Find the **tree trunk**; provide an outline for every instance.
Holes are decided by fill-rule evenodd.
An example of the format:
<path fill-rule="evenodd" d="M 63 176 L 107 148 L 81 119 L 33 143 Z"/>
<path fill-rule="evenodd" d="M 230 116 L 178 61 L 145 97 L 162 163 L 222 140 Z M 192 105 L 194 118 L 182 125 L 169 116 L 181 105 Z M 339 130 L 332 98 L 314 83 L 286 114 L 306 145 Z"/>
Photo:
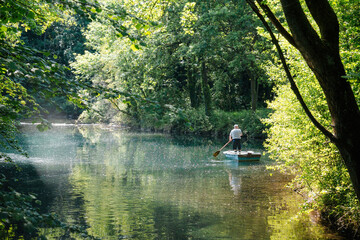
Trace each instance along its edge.
<path fill-rule="evenodd" d="M 202 85 L 203 94 L 204 100 L 205 109 L 205 113 L 207 116 L 211 115 L 211 99 L 210 88 L 208 82 L 208 80 L 207 69 L 204 61 L 202 61 L 201 67 Z"/>
<path fill-rule="evenodd" d="M 190 99 L 190 103 L 191 107 L 196 108 L 198 108 L 199 104 L 197 92 L 196 83 L 196 79 L 194 75 L 194 71 L 192 67 L 189 64 L 187 67 L 187 72 L 188 90 Z"/>
<path fill-rule="evenodd" d="M 351 179 L 358 198 L 360 200 L 360 147 L 357 145 L 360 144 L 360 112 L 350 85 L 344 77 L 346 73 L 339 54 L 339 25 L 336 15 L 327 0 L 305 0 L 311 14 L 319 27 L 321 35 L 321 39 L 308 21 L 298 0 L 281 0 L 282 7 L 294 41 L 294 45 L 300 52 L 315 75 L 325 95 L 331 116 L 334 137 L 332 140 L 338 148 L 350 174 Z"/>
<path fill-rule="evenodd" d="M 257 106 L 258 90 L 258 86 L 257 81 L 255 77 L 251 77 L 251 104 L 251 108 L 253 112 L 256 112 Z"/>
<path fill-rule="evenodd" d="M 360 200 L 360 148 L 358 145 L 360 142 L 360 112 L 353 92 L 350 85 L 344 77 L 346 73 L 339 54 L 339 26 L 337 17 L 327 0 L 306 0 L 307 7 L 318 26 L 321 34 L 321 39 L 309 22 L 301 6 L 299 0 L 281 0 L 282 6 L 291 34 L 283 27 L 267 5 L 260 0 L 256 0 L 281 35 L 291 44 L 299 50 L 310 68 L 314 73 L 325 95 L 329 110 L 331 115 L 333 134 L 329 132 L 326 128 L 317 122 L 305 104 L 290 73 L 279 45 L 272 31 L 256 6 L 254 0 L 247 0 L 248 3 L 264 24 L 271 36 L 273 41 L 277 48 L 285 70 L 291 84 L 291 87 L 308 116 L 315 126 L 336 145 L 346 165 L 355 191 L 357 195 L 358 200 Z"/>

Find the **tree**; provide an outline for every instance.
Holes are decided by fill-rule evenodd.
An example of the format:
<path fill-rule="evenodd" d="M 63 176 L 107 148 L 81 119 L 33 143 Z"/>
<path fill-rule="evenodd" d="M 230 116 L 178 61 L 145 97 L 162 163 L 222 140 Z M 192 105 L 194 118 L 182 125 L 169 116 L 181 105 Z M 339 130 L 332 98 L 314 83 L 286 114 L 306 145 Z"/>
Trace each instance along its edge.
<path fill-rule="evenodd" d="M 137 94 L 142 98 L 150 98 L 160 104 L 163 108 L 158 118 L 167 117 L 165 105 L 170 105 L 176 108 L 187 109 L 205 110 L 207 115 L 211 115 L 211 110 L 221 109 L 227 111 L 233 111 L 249 108 L 251 100 L 250 79 L 258 81 L 254 85 L 254 89 L 259 90 L 259 94 L 253 94 L 255 103 L 258 99 L 263 107 L 267 96 L 264 92 L 270 90 L 270 85 L 258 79 L 266 79 L 265 71 L 259 71 L 258 60 L 263 58 L 255 57 L 254 53 L 261 52 L 270 45 L 263 44 L 265 39 L 256 33 L 256 25 L 251 21 L 253 17 L 250 9 L 244 7 L 247 3 L 240 1 L 223 0 L 215 2 L 206 2 L 202 1 L 192 2 L 182 1 L 168 2 L 164 8 L 156 0 L 153 5 L 162 14 L 155 14 L 149 20 L 160 22 L 158 27 L 151 26 L 147 27 L 147 33 L 142 39 L 146 46 L 139 49 L 131 49 L 131 42 L 118 35 L 114 26 L 106 21 L 108 15 L 104 12 L 98 14 L 97 22 L 91 23 L 85 33 L 87 37 L 87 46 L 91 46 L 95 51 L 77 56 L 77 61 L 72 65 L 76 70 L 80 78 L 86 78 L 94 84 L 100 83 L 123 91 L 130 91 Z M 139 18 L 142 16 L 141 12 L 148 12 L 146 5 L 133 9 L 132 5 L 114 4 L 111 6 L 114 12 L 123 7 L 129 12 L 137 11 L 132 14 Z M 129 114 L 154 115 L 154 111 L 148 112 L 134 107 Z M 127 29 L 135 35 L 141 35 L 141 31 L 135 27 Z M 130 104 L 125 105 L 128 111 L 135 102 L 125 100 Z M 121 19 L 129 25 L 132 25 L 132 19 Z M 116 98 L 119 103 L 123 98 Z"/>
<path fill-rule="evenodd" d="M 360 141 L 360 111 L 350 84 L 345 77 L 347 76 L 339 52 L 339 23 L 336 15 L 333 9 L 327 0 L 305 1 L 311 15 L 319 28 L 319 34 L 310 23 L 299 0 L 281 0 L 281 6 L 287 22 L 290 34 L 286 29 L 282 23 L 277 19 L 266 3 L 260 1 L 256 1 L 277 29 L 285 39 L 299 51 L 314 74 L 321 87 L 326 99 L 327 104 L 331 117 L 332 126 L 323 126 L 313 116 L 302 99 L 301 95 L 292 79 L 291 74 L 287 74 L 292 84 L 292 88 L 308 116 L 315 126 L 332 142 L 336 145 L 347 167 L 350 177 L 358 198 L 360 200 L 360 149 L 357 145 Z M 260 18 L 260 14 L 253 0 L 247 0 L 250 5 Z M 273 38 L 274 43 L 278 44 L 275 38 Z M 284 68 L 288 70 L 286 64 Z"/>
<path fill-rule="evenodd" d="M 235 111 L 241 109 L 247 109 L 252 105 L 255 111 L 257 100 L 264 107 L 264 98 L 269 97 L 265 93 L 268 88 L 272 85 L 259 79 L 266 78 L 266 74 L 259 66 L 262 61 L 269 56 L 263 51 L 269 47 L 264 43 L 263 37 L 259 36 L 256 31 L 256 22 L 246 5 L 246 1 L 234 1 L 224 0 L 215 2 L 207 1 L 197 1 L 185 4 L 182 14 L 182 23 L 184 30 L 184 35 L 191 36 L 187 43 L 188 49 L 182 53 L 185 59 L 189 62 L 186 66 L 198 66 L 199 75 L 202 81 L 202 86 L 210 89 L 210 98 L 207 90 L 203 89 L 202 98 L 206 109 L 210 102 L 214 110 L 220 108 L 229 111 Z M 261 56 L 256 54 L 260 52 Z"/>
<path fill-rule="evenodd" d="M 31 30 L 40 34 L 52 23 L 62 18 L 62 13 L 66 14 L 76 9 L 83 13 L 87 12 L 88 6 L 95 7 L 88 1 L 83 0 L 77 1 L 67 0 L 63 1 L 31 0 L 0 0 L 0 148 L 5 149 L 10 149 L 26 155 L 24 151 L 20 148 L 16 140 L 17 126 L 17 120 L 32 117 L 40 118 L 43 124 L 37 126 L 41 131 L 48 127 L 47 121 L 42 118 L 43 109 L 35 97 L 39 95 L 40 99 L 49 99 L 55 96 L 64 95 L 70 98 L 79 100 L 77 92 L 81 85 L 67 80 L 66 75 L 67 68 L 55 61 L 53 55 L 49 52 L 40 51 L 34 48 L 24 45 L 20 37 L 23 32 Z M 51 214 L 42 214 L 38 208 L 39 202 L 34 195 L 17 192 L 13 189 L 4 175 L 0 173 L 0 210 L 1 214 L 0 225 L 0 238 L 5 239 L 13 238 L 24 239 L 43 238 L 40 229 L 46 227 L 62 228 L 68 232 L 77 232 L 76 228 L 64 225 Z M 0 152 L 0 162 L 12 160 L 6 153 Z M 14 166 L 5 164 L 8 171 Z M 81 231 L 82 236 L 86 237 L 86 232 Z M 10 175 L 11 178 L 16 178 L 17 174 Z M 16 167 L 16 171 L 20 168 Z"/>
<path fill-rule="evenodd" d="M 33 117 L 44 124 L 39 125 L 39 129 L 43 130 L 49 127 L 48 123 L 43 117 L 45 110 L 39 102 L 41 98 L 42 103 L 56 96 L 65 96 L 69 99 L 73 99 L 78 105 L 82 105 L 82 101 L 79 98 L 77 91 L 86 86 L 76 81 L 69 81 L 66 77 L 69 72 L 66 66 L 56 61 L 57 56 L 50 52 L 42 51 L 30 46 L 24 45 L 21 35 L 25 32 L 31 30 L 35 33 L 40 34 L 44 32 L 53 23 L 62 19 L 64 15 L 73 13 L 86 14 L 92 9 L 96 12 L 96 4 L 89 1 L 75 1 L 69 0 L 58 3 L 49 4 L 48 1 L 40 1 L 9 0 L 5 1 L 0 1 L 0 87 L 0 105 L 2 114 L 0 116 L 0 129 L 5 129 L 0 132 L 3 138 L 0 140 L 0 144 L 6 146 L 18 149 L 15 142 L 11 140 L 13 144 L 7 144 L 12 131 L 16 129 L 15 124 L 18 119 Z"/>

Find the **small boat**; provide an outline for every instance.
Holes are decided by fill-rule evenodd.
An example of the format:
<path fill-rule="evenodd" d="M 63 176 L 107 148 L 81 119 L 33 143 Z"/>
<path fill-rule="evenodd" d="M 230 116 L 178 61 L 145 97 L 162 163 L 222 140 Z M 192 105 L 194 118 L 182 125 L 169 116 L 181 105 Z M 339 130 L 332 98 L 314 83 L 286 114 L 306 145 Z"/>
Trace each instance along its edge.
<path fill-rule="evenodd" d="M 234 160 L 243 161 L 259 161 L 261 157 L 261 153 L 257 153 L 252 151 L 240 151 L 242 152 L 236 151 L 227 151 L 223 152 L 226 157 L 226 158 Z"/>

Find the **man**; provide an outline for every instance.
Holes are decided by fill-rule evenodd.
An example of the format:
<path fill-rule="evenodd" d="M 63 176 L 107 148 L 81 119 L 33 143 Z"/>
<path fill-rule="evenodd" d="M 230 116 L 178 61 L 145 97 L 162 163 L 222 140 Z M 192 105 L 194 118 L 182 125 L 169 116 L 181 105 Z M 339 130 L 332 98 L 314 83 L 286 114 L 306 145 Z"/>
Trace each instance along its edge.
<path fill-rule="evenodd" d="M 229 141 L 233 140 L 233 150 L 236 151 L 236 150 L 241 151 L 241 136 L 243 135 L 241 130 L 237 124 L 235 124 L 234 127 L 234 129 L 232 129 L 229 135 Z"/>

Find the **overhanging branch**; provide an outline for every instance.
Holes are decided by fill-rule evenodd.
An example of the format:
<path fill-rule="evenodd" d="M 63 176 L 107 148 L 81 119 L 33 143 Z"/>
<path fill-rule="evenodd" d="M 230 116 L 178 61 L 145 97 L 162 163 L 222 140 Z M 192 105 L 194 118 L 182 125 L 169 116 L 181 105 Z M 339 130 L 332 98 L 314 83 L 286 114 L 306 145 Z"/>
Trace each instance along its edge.
<path fill-rule="evenodd" d="M 283 26 L 276 17 L 269 7 L 261 1 L 259 0 L 257 0 L 258 3 L 261 8 L 262 8 L 266 15 L 276 28 L 285 38 L 290 44 L 296 47 L 296 44 L 292 36 Z"/>
<path fill-rule="evenodd" d="M 284 56 L 281 48 L 272 30 L 261 13 L 253 0 L 246 0 L 247 2 L 261 21 L 269 33 L 271 37 L 272 41 L 276 47 L 278 53 L 283 66 L 286 73 L 286 75 L 290 83 L 292 91 L 293 91 L 305 112 L 308 117 L 314 125 L 317 128 L 327 137 L 333 142 L 337 141 L 336 137 L 317 121 L 310 111 L 301 95 L 301 94 L 292 76 L 288 67 Z"/>

